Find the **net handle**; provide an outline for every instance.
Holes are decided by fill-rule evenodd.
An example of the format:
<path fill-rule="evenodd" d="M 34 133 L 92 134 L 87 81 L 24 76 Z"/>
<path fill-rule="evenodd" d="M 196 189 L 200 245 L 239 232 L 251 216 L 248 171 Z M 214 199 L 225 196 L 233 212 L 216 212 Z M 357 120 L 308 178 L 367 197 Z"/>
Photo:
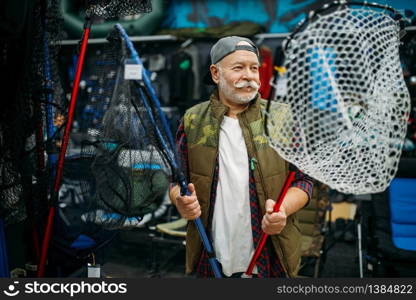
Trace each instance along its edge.
<path fill-rule="evenodd" d="M 287 176 L 279 195 L 273 208 L 273 212 L 277 212 L 279 211 L 285 197 L 295 178 L 296 168 L 290 163 L 290 170 Z M 262 230 L 259 242 L 251 259 L 248 267 L 246 271 L 243 275 L 248 278 L 252 276 L 252 272 L 261 253 L 267 240 L 268 234 L 263 231 Z"/>
<path fill-rule="evenodd" d="M 86 20 L 83 37 L 82 36 L 81 51 L 77 63 L 76 73 L 71 94 L 70 104 L 67 117 L 67 122 L 65 128 L 60 151 L 57 162 L 56 173 L 54 180 L 53 190 L 51 193 L 51 205 L 49 209 L 48 217 L 43 239 L 40 258 L 38 266 L 37 277 L 40 278 L 44 276 L 49 243 L 52 233 L 53 222 L 55 213 L 55 206 L 57 202 L 59 190 L 61 184 L 63 172 L 64 161 L 69 139 L 73 119 L 74 115 L 80 80 L 83 67 L 86 50 L 90 31 L 92 25 L 91 20 L 87 18 Z"/>
<path fill-rule="evenodd" d="M 209 263 L 216 278 L 222 278 L 221 274 L 217 259 L 216 259 L 214 250 L 206 233 L 204 226 L 200 217 L 196 218 L 198 219 L 193 220 L 205 249 L 207 251 Z M 143 89 L 147 92 L 151 102 L 156 107 L 156 112 L 162 121 L 162 125 L 166 133 L 170 132 L 166 119 L 160 107 L 160 105 L 155 92 L 152 87 L 150 79 L 147 75 L 144 66 L 142 69 L 142 77 L 144 84 Z M 137 89 L 140 95 L 140 99 L 142 100 L 146 110 L 158 136 L 159 140 L 164 148 L 168 148 L 169 143 L 175 152 L 176 147 L 173 138 L 170 134 L 167 135 L 168 141 L 165 140 L 158 127 L 152 114 L 152 111 L 150 105 L 146 100 L 146 96 L 141 89 Z M 120 24 L 116 24 L 115 27 L 123 38 L 130 52 L 130 58 L 134 60 L 138 64 L 143 65 L 143 64 L 128 35 Z M 189 194 L 187 187 L 186 181 L 183 175 L 179 175 L 179 183 L 182 195 Z M 173 155 L 170 155 L 170 160 L 175 168 L 179 169 Z"/>
<path fill-rule="evenodd" d="M 283 46 L 283 50 L 286 52 L 291 42 L 295 36 L 307 25 L 321 14 L 335 7 L 339 7 L 344 8 L 348 6 L 361 6 L 368 7 L 377 8 L 390 11 L 394 14 L 394 19 L 399 21 L 401 31 L 404 30 L 403 14 L 398 11 L 390 6 L 377 3 L 369 2 L 353 1 L 339 0 L 341 1 L 335 1 L 331 3 L 326 4 L 314 11 L 310 11 L 307 15 L 297 26 L 284 42 Z"/>

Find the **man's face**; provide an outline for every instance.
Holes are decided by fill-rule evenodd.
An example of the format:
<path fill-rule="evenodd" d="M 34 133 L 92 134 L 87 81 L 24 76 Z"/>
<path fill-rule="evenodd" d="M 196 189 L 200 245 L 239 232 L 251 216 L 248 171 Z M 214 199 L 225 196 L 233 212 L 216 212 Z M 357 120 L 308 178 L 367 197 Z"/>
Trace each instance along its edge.
<path fill-rule="evenodd" d="M 223 94 L 227 100 L 235 103 L 242 104 L 247 103 L 255 97 L 260 86 L 259 67 L 259 62 L 255 53 L 243 50 L 238 50 L 224 57 L 217 66 L 211 66 L 211 69 L 214 82 L 218 84 L 219 92 Z"/>

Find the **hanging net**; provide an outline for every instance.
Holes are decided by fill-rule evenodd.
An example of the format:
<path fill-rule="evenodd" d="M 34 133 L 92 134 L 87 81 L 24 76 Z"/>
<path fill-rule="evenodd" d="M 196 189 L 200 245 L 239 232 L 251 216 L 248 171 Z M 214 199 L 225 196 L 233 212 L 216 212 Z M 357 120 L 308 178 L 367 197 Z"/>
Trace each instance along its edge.
<path fill-rule="evenodd" d="M 47 205 L 47 194 L 49 175 L 46 164 L 44 152 L 58 135 L 60 129 L 56 127 L 51 135 L 44 134 L 42 129 L 48 120 L 52 121 L 57 113 L 65 110 L 65 104 L 63 100 L 63 91 L 60 84 L 57 59 L 62 35 L 62 19 L 58 0 L 47 0 L 26 7 L 27 25 L 23 35 L 18 39 L 1 39 L 0 44 L 0 75 L 10 94 L 4 97 L 10 100 L 5 101 L 1 111 L 0 124 L 0 216 L 8 224 L 20 222 L 28 216 L 37 223 L 43 220 Z M 12 74 L 21 74 L 18 77 Z"/>
<path fill-rule="evenodd" d="M 129 79 L 126 73 L 129 54 L 124 41 L 115 29 L 109 37 L 109 41 L 99 57 L 94 61 L 94 85 L 89 90 L 89 103 L 88 111 L 96 116 L 95 121 L 84 131 L 84 138 L 81 144 L 81 160 L 88 164 L 87 169 L 92 176 L 92 182 L 87 176 L 78 183 L 84 196 L 83 203 L 84 211 L 81 215 L 81 219 L 85 222 L 98 224 L 106 228 L 113 229 L 138 226 L 142 216 L 156 210 L 161 204 L 167 191 L 171 173 L 169 163 L 166 157 L 168 149 L 161 147 L 157 128 L 160 124 L 154 110 L 145 106 L 142 99 L 146 96 L 144 88 L 138 79 Z"/>
<path fill-rule="evenodd" d="M 366 6 L 331 5 L 331 7 L 309 17 L 291 36 L 287 41 L 285 55 L 285 63 L 287 82 L 287 94 L 278 101 L 270 104 L 266 113 L 268 138 L 272 146 L 283 158 L 292 163 L 305 173 L 341 192 L 359 194 L 380 192 L 386 188 L 396 173 L 403 143 L 410 106 L 409 94 L 404 79 L 399 57 L 400 31 L 400 23 L 391 14 L 389 9 Z"/>
<path fill-rule="evenodd" d="M 150 0 L 87 0 L 87 15 L 93 15 L 105 18 L 111 18 L 125 16 L 129 16 L 138 14 L 151 12 L 152 8 Z"/>

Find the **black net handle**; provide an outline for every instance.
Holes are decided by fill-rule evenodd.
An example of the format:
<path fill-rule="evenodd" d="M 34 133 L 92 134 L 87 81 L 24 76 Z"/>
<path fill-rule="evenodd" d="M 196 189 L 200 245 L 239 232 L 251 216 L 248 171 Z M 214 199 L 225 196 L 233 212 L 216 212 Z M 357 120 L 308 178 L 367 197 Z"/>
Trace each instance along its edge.
<path fill-rule="evenodd" d="M 361 6 L 381 9 L 389 11 L 393 13 L 394 19 L 399 21 L 401 31 L 404 30 L 403 14 L 398 11 L 392 7 L 385 5 L 377 3 L 372 3 L 356 1 L 351 1 L 341 0 L 339 1 L 335 1 L 331 3 L 327 3 L 320 8 L 314 11 L 310 11 L 305 19 L 303 19 L 295 29 L 288 37 L 284 43 L 283 47 L 284 51 L 286 51 L 292 40 L 297 34 L 305 28 L 308 24 L 316 19 L 320 15 L 333 8 L 338 7 L 357 6 Z"/>

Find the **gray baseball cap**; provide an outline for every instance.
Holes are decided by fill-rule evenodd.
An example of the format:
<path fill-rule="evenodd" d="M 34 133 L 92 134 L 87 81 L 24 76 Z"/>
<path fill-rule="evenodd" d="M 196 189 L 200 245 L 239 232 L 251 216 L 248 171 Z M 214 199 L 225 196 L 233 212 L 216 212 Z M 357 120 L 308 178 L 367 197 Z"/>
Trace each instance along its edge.
<path fill-rule="evenodd" d="M 259 57 L 259 53 L 258 49 L 254 43 L 250 39 L 242 37 L 236 36 L 228 36 L 230 37 L 225 37 L 218 40 L 212 47 L 210 52 L 211 64 L 215 64 L 222 60 L 226 56 L 238 50 L 250 51 L 254 53 Z M 212 85 L 215 84 L 212 79 L 210 71 L 204 76 L 203 81 L 206 84 Z M 239 45 L 237 44 L 243 40 L 251 45 Z"/>

